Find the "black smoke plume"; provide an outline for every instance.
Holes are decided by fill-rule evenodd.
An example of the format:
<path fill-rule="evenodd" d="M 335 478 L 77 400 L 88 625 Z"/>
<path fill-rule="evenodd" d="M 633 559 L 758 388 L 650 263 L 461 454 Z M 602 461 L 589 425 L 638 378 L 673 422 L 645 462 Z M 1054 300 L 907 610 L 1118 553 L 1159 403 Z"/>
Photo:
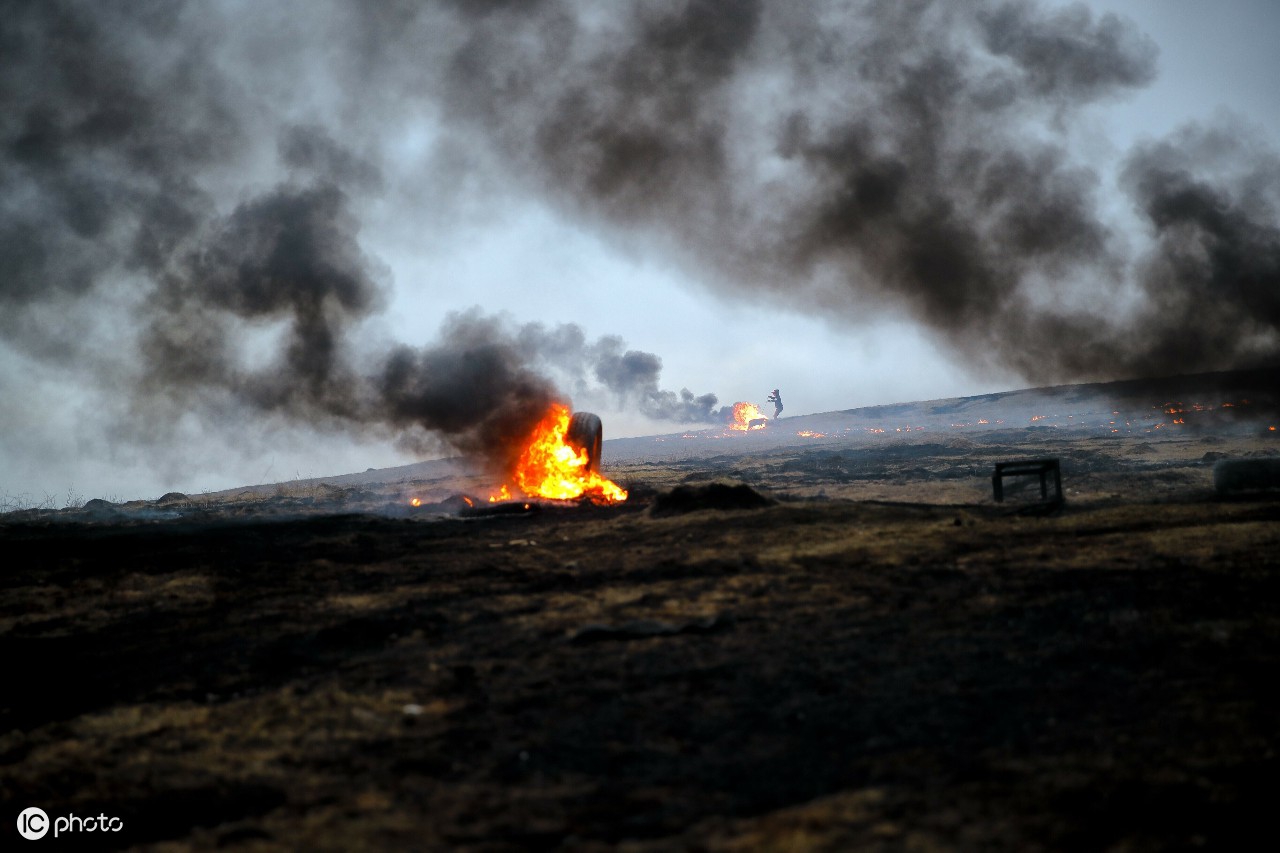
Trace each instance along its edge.
<path fill-rule="evenodd" d="M 1280 171 L 1275 154 L 1238 128 L 1195 127 L 1143 144 L 1124 158 L 1115 190 L 1126 194 L 1142 233 L 1131 239 L 1102 214 L 1111 176 L 1072 153 L 1069 130 L 1091 104 L 1115 100 L 1156 76 L 1157 47 L 1129 21 L 1080 6 L 1005 0 L 959 4 L 920 0 L 801 4 L 760 0 L 664 0 L 618 4 L 547 0 L 532 2 L 133 3 L 113 0 L 2 0 L 0 17 L 0 335 L 6 347 L 47 363 L 97 370 L 143 421 L 164 421 L 194 410 L 234 422 L 247 416 L 448 443 L 474 453 L 526 428 L 550 398 L 600 390 L 652 417 L 691 422 L 714 414 L 715 397 L 661 389 L 659 359 L 607 336 L 591 343 L 577 327 L 518 326 L 479 312 L 447 319 L 438 342 L 370 351 L 368 322 L 381 306 L 389 272 L 361 246 L 362 217 L 377 204 L 399 205 L 448 232 L 448 211 L 474 187 L 494 201 L 527 192 L 615 241 L 674 258 L 714 288 L 849 322 L 904 309 L 974 364 L 1011 368 L 1036 381 L 1202 371 L 1276 362 L 1280 348 Z M 391 145 L 412 125 L 431 127 L 434 141 L 413 154 Z"/>
<path fill-rule="evenodd" d="M 119 392 L 132 398 L 136 417 L 154 427 L 194 411 L 238 429 L 263 418 L 387 436 L 419 451 L 449 446 L 502 467 L 552 400 L 567 400 L 547 372 L 570 376 L 580 392 L 600 387 L 652 417 L 690 421 L 715 404 L 715 396 L 676 395 L 658 386 L 661 361 L 609 337 L 588 345 L 582 330 L 567 324 L 552 334 L 476 313 L 445 318 L 438 340 L 422 348 L 396 344 L 373 356 L 355 349 L 361 325 L 382 306 L 388 272 L 362 250 L 354 197 L 383 194 L 387 178 L 374 159 L 358 155 L 343 127 L 264 120 L 244 86 L 255 78 L 219 67 L 215 34 L 222 25 L 196 6 L 52 2 L 45 4 L 4 3 L 0 44 L 4 49 L 1 184 L 6 199 L 0 226 L 0 298 L 4 339 L 18 350 L 93 370 L 99 356 L 79 332 L 98 305 L 120 297 L 133 306 L 112 340 L 131 335 L 138 359 Z M 228 175 L 253 161 L 256 135 L 277 139 L 266 186 L 247 183 L 230 206 L 218 194 Z M 322 45 L 313 44 L 266 59 L 267 71 L 287 75 Z M 362 11 L 354 4 L 328 8 L 333 20 Z M 330 93 L 339 104 L 357 96 L 353 89 Z M 574 342 L 570 350 L 556 350 L 556 336 Z M 62 322 L 40 323 L 51 312 Z"/>
<path fill-rule="evenodd" d="M 605 24 L 585 24 L 559 3 L 481 15 L 450 64 L 444 93 L 454 119 L 494 142 L 536 187 L 576 217 L 613 226 L 618 234 L 641 234 L 683 257 L 719 286 L 855 321 L 876 306 L 904 307 L 972 362 L 1012 368 L 1031 380 L 1067 380 L 1219 369 L 1276 359 L 1280 344 L 1274 299 L 1280 277 L 1276 158 L 1255 144 L 1217 145 L 1215 165 L 1205 167 L 1203 133 L 1189 130 L 1130 153 L 1120 184 L 1154 243 L 1148 255 L 1133 258 L 1101 212 L 1102 174 L 1070 153 L 1067 131 L 1083 108 L 1154 80 L 1158 50 L 1134 25 L 1114 15 L 1029 2 L 796 4 L 693 1 L 628 5 Z M 1138 287 L 1141 302 L 1121 312 L 1112 304 L 1126 283 Z"/>

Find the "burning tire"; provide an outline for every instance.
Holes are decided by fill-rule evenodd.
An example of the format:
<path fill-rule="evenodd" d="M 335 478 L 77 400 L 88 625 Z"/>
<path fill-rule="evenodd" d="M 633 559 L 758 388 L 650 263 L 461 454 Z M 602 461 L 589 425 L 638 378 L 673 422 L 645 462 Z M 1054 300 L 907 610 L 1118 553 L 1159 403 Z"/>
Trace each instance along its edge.
<path fill-rule="evenodd" d="M 572 415 L 566 435 L 566 442 L 585 451 L 588 459 L 587 470 L 591 472 L 598 472 L 602 450 L 602 440 L 603 432 L 601 419 L 596 415 L 588 412 L 577 412 Z"/>

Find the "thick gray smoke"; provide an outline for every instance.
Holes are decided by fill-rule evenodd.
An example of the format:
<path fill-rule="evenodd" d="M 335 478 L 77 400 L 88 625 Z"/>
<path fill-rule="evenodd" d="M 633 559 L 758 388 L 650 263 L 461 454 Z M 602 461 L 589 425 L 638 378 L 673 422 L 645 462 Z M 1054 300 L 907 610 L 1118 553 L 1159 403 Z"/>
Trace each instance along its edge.
<path fill-rule="evenodd" d="M 1100 212 L 1099 174 L 1068 152 L 1063 131 L 1082 107 L 1153 80 L 1157 50 L 1134 26 L 1114 16 L 1026 2 L 802 4 L 696 1 L 643 5 L 591 26 L 555 5 L 483 16 L 453 60 L 446 90 L 452 117 L 491 139 L 547 194 L 580 217 L 655 236 L 727 289 L 754 291 L 793 306 L 856 317 L 878 303 L 905 307 L 973 362 L 1012 367 L 1030 380 L 1057 380 L 1189 372 L 1273 360 L 1280 350 L 1279 174 L 1274 155 L 1247 143 L 1227 144 L 1233 133 L 1191 129 L 1128 154 L 1122 186 L 1155 243 L 1150 256 L 1131 258 Z M 1117 312 L 1115 291 L 1136 286 L 1138 299 Z"/>
<path fill-rule="evenodd" d="M 653 353 L 625 349 L 625 342 L 617 336 L 606 336 L 589 343 L 582 329 L 573 324 L 563 324 L 550 331 L 539 324 L 527 324 L 518 331 L 518 341 L 528 363 L 539 363 L 568 378 L 573 393 L 592 395 L 598 385 L 606 390 L 616 405 L 631 408 L 650 418 L 684 423 L 709 422 L 716 418 L 715 409 L 718 400 L 715 394 L 696 395 L 686 388 L 677 393 L 659 387 L 662 360 Z"/>
<path fill-rule="evenodd" d="M 1280 160 L 1236 130 L 1196 126 L 1128 153 L 1119 180 L 1151 245 L 1135 257 L 1101 211 L 1102 175 L 1068 150 L 1067 131 L 1084 107 L 1153 80 L 1158 50 L 1130 23 L 1111 15 L 1019 0 L 965 3 L 889 0 L 816 4 L 758 0 L 473 2 L 134 3 L 7 0 L 0 16 L 0 333 L 9 346 L 46 362 L 97 365 L 126 391 L 139 418 L 159 421 L 189 410 L 296 420 L 340 430 L 371 430 L 425 444 L 435 435 L 470 453 L 510 443 L 554 396 L 601 391 L 651 417 L 692 422 L 713 415 L 716 398 L 660 388 L 660 360 L 608 336 L 590 343 L 578 327 L 519 326 L 478 313 L 447 318 L 438 342 L 368 351 L 365 328 L 382 303 L 389 272 L 362 248 L 360 212 L 379 199 L 441 198 L 466 175 L 505 191 L 531 193 L 617 242 L 634 242 L 685 264 L 713 287 L 856 323 L 879 308 L 908 311 L 971 362 L 1015 369 L 1032 381 L 1177 373 L 1275 362 L 1280 346 Z M 394 153 L 385 143 L 414 121 L 432 126 L 436 141 L 421 155 Z"/>
<path fill-rule="evenodd" d="M 0 119 L 2 215 L 0 222 L 0 329 L 9 343 L 29 353 L 94 369 L 101 354 L 80 333 L 84 314 L 117 297 L 130 304 L 129 325 L 112 337 L 115 348 L 134 349 L 139 356 L 123 390 L 148 429 L 194 410 L 244 428 L 246 420 L 272 417 L 332 430 L 373 431 L 420 450 L 446 445 L 502 466 L 552 400 L 565 398 L 549 374 L 568 376 L 581 393 L 601 388 L 650 417 L 684 421 L 704 418 L 717 399 L 661 390 L 657 355 L 628 350 L 613 336 L 588 345 L 582 330 L 568 324 L 551 333 L 475 313 L 444 318 L 439 340 L 422 347 L 394 345 L 372 356 L 353 347 L 361 324 L 381 307 L 388 273 L 361 249 L 354 197 L 384 193 L 387 179 L 377 163 L 354 152 L 359 138 L 342 140 L 343 127 L 265 119 L 247 85 L 302 69 L 323 44 L 294 45 L 263 61 L 265 78 L 224 67 L 216 35 L 247 8 L 230 5 L 206 16 L 199 6 L 57 2 L 0 6 L 5 112 Z M 265 180 L 245 182 L 232 205 L 219 196 L 233 171 L 254 168 L 267 139 Z M 334 25 L 345 16 L 362 17 L 359 3 L 325 9 Z M 352 78 L 350 91 L 335 90 L 333 103 L 353 105 L 361 82 Z M 338 49 L 359 50 L 358 43 L 339 40 Z"/>

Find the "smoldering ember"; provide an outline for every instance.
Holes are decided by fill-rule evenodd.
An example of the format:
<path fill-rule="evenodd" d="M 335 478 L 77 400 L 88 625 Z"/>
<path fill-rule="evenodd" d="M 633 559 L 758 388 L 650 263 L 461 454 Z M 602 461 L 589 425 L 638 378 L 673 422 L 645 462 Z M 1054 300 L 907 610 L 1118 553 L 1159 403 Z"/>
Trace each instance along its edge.
<path fill-rule="evenodd" d="M 1267 38 L 1280 12 L 1241 2 L 1231 15 L 1104 0 L 790 4 L 777 0 L 435 2 L 0 2 L 0 546 L 1 782 L 5 833 L 114 848 L 567 850 L 1250 849 L 1267 836 L 1280 730 L 1272 687 L 1280 668 L 1280 167 L 1270 106 L 1279 67 Z"/>

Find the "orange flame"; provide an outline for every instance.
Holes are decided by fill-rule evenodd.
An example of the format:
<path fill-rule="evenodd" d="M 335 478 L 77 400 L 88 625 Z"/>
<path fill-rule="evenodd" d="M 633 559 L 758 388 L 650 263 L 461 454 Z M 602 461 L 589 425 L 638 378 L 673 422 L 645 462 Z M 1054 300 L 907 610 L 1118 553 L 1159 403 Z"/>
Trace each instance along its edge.
<path fill-rule="evenodd" d="M 752 426 L 750 421 L 757 420 L 767 420 L 756 404 L 745 402 L 734 403 L 733 414 L 733 421 L 729 426 L 730 430 L 745 431 L 752 429 L 760 429 L 764 427 L 763 422 Z"/>
<path fill-rule="evenodd" d="M 821 438 L 827 437 L 825 433 L 808 430 L 803 430 L 796 433 L 799 437 Z"/>
<path fill-rule="evenodd" d="M 571 414 L 566 406 L 555 403 L 535 428 L 512 473 L 517 488 L 526 496 L 560 500 L 568 500 L 585 496 L 596 503 L 610 503 L 626 501 L 628 493 L 611 481 L 588 469 L 588 453 L 565 442 Z M 498 494 L 489 498 L 490 502 L 510 499 L 512 495 L 505 483 Z"/>
<path fill-rule="evenodd" d="M 411 506 L 416 507 L 420 507 L 422 502 L 420 498 L 414 496 L 410 501 Z"/>

